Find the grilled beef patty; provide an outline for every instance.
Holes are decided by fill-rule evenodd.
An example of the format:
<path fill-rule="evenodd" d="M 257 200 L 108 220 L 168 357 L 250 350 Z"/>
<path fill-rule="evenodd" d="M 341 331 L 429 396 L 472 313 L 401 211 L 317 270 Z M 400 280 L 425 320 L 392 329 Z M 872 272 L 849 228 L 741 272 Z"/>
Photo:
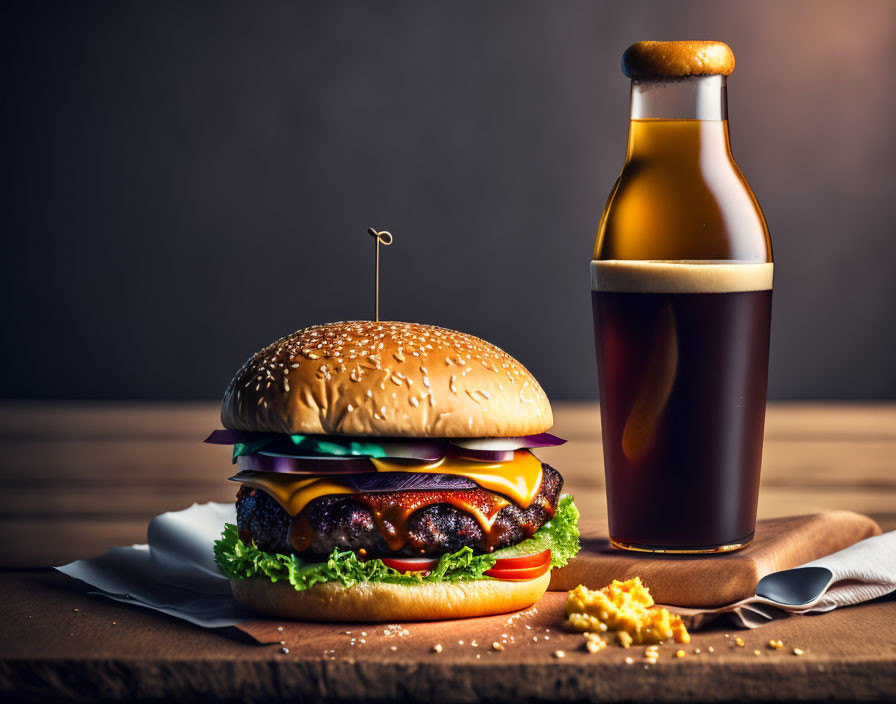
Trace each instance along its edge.
<path fill-rule="evenodd" d="M 367 556 L 439 556 L 469 546 L 479 554 L 518 543 L 529 537 L 545 523 L 554 513 L 563 483 L 562 477 L 558 471 L 543 463 L 543 478 L 538 494 L 525 510 L 511 502 L 499 511 L 489 536 L 472 515 L 448 503 L 437 503 L 419 509 L 409 516 L 404 527 L 405 544 L 398 550 L 391 550 L 382 535 L 370 509 L 347 495 L 324 496 L 310 502 L 298 518 L 309 521 L 312 537 L 309 549 L 297 554 L 307 558 L 329 555 L 334 550 L 365 550 Z M 288 554 L 294 551 L 288 539 L 292 518 L 275 499 L 264 491 L 243 486 L 238 490 L 236 505 L 239 534 L 244 542 L 254 541 L 258 548 L 270 553 Z M 401 492 L 393 492 L 398 502 Z"/>

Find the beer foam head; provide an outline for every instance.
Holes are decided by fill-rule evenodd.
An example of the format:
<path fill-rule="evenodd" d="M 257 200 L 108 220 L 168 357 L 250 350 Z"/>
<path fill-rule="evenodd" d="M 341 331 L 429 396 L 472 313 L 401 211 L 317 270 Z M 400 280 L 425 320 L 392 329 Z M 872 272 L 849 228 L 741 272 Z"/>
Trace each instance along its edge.
<path fill-rule="evenodd" d="M 708 260 L 678 261 L 642 261 L 608 260 L 591 262 L 592 291 L 656 293 L 726 293 L 771 290 L 773 277 L 773 263 L 744 263 Z"/>

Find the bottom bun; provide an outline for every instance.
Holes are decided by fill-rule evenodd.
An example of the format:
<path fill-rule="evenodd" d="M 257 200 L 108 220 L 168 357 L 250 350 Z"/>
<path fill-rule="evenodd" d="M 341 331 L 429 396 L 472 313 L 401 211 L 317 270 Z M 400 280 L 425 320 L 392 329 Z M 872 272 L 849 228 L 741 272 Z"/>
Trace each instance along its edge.
<path fill-rule="evenodd" d="M 410 586 L 385 583 L 362 583 L 347 588 L 336 582 L 323 583 L 299 592 L 288 582 L 273 582 L 266 578 L 258 577 L 242 580 L 231 580 L 232 591 L 237 602 L 250 609 L 267 615 L 299 620 L 356 622 L 407 621 L 439 620 L 481 616 L 511 612 L 531 606 L 544 594 L 550 581 L 550 572 L 533 580 L 521 581 L 480 580 L 460 582 L 426 582 Z"/>

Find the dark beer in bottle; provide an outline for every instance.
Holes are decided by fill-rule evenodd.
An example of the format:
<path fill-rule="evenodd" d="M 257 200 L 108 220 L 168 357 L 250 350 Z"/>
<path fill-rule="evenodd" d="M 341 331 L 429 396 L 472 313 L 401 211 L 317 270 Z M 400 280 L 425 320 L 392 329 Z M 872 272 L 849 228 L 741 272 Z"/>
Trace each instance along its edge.
<path fill-rule="evenodd" d="M 727 122 L 726 79 L 735 66 L 732 51 L 722 42 L 639 42 L 624 53 L 623 70 L 632 79 L 630 128 L 626 161 L 601 216 L 591 267 L 592 294 L 610 535 L 616 547 L 655 552 L 703 553 L 735 550 L 750 542 L 755 528 L 765 413 L 773 268 L 769 234 L 760 207 L 731 154 Z"/>

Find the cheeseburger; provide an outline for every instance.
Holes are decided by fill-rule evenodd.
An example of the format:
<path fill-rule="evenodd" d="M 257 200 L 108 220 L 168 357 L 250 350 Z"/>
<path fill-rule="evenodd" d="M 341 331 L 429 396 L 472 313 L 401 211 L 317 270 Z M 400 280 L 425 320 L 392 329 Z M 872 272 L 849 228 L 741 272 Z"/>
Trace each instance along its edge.
<path fill-rule="evenodd" d="M 565 442 L 546 432 L 553 424 L 549 401 L 537 381 L 519 362 L 498 348 L 471 335 L 423 324 L 361 321 L 320 325 L 298 331 L 257 352 L 238 372 L 225 393 L 221 417 L 225 430 L 215 430 L 206 442 L 233 446 L 233 460 L 237 467 L 236 525 L 227 525 L 215 548 L 217 563 L 230 580 L 236 601 L 253 610 L 275 616 L 302 619 L 346 621 L 424 620 L 467 617 L 507 612 L 533 605 L 547 589 L 551 568 L 564 565 L 579 549 L 578 513 L 570 497 L 561 495 L 563 480 L 559 472 L 536 458 L 530 450 Z"/>

